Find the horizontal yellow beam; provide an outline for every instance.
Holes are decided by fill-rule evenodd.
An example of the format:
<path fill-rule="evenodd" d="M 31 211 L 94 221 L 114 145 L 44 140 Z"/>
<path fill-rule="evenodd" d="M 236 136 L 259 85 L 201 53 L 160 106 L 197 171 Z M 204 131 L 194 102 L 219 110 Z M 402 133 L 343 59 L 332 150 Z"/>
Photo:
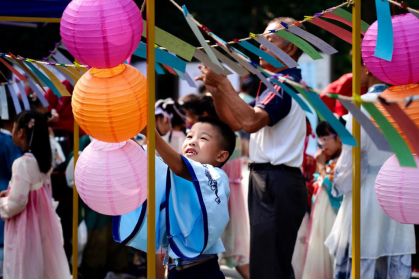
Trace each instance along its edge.
<path fill-rule="evenodd" d="M 51 23 L 60 23 L 61 18 L 52 18 L 34 17 L 20 17 L 4 16 L 0 16 L 0 21 L 22 22 L 32 22 Z"/>

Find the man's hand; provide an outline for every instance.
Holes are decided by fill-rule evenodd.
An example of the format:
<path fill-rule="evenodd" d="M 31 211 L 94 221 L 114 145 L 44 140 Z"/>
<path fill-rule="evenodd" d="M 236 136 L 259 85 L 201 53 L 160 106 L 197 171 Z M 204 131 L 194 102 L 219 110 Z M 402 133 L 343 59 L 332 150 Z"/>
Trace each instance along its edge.
<path fill-rule="evenodd" d="M 201 75 L 195 78 L 195 80 L 199 80 L 203 82 L 207 90 L 211 93 L 217 93 L 218 90 L 220 86 L 226 83 L 230 83 L 226 76 L 221 74 L 217 74 L 207 67 L 203 65 L 199 65 L 199 68 L 201 72 Z"/>

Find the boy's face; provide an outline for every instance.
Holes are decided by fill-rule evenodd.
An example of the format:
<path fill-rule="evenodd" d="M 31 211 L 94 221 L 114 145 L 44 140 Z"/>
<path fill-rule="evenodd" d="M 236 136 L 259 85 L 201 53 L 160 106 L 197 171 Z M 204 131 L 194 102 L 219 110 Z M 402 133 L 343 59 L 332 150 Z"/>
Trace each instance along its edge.
<path fill-rule="evenodd" d="M 217 128 L 208 123 L 196 122 L 192 127 L 188 133 L 182 147 L 182 154 L 188 158 L 204 164 L 210 164 L 214 166 L 218 166 L 225 161 L 228 157 L 228 152 L 221 149 L 220 145 L 221 137 Z"/>

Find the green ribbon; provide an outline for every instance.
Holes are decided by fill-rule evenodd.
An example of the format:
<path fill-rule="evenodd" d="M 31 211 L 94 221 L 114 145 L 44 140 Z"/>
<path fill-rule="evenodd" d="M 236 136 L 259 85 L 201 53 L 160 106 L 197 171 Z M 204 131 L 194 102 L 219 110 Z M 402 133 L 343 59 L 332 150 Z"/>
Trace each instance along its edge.
<path fill-rule="evenodd" d="M 401 166 L 412 167 L 416 167 L 416 163 L 408 146 L 404 140 L 392 125 L 376 107 L 373 103 L 363 103 L 362 105 L 368 112 L 376 122 L 380 128 L 389 144 L 392 150 L 395 154 Z"/>
<path fill-rule="evenodd" d="M 33 66 L 31 62 L 27 61 L 23 62 L 28 66 L 33 73 L 35 75 L 49 88 L 50 88 L 57 97 L 61 97 L 62 96 L 60 92 L 54 85 L 49 78 L 45 75 L 38 69 L 34 66 Z"/>
<path fill-rule="evenodd" d="M 342 8 L 338 8 L 331 12 L 334 14 L 341 17 L 350 22 L 352 22 L 352 13 L 351 13 L 346 10 Z M 366 32 L 369 27 L 369 24 L 362 20 L 361 21 L 361 28 L 362 32 Z"/>
<path fill-rule="evenodd" d="M 318 51 L 312 46 L 307 42 L 294 34 L 289 32 L 285 30 L 280 30 L 276 31 L 277 35 L 294 44 L 313 59 L 315 60 L 317 59 L 321 59 L 322 57 Z"/>

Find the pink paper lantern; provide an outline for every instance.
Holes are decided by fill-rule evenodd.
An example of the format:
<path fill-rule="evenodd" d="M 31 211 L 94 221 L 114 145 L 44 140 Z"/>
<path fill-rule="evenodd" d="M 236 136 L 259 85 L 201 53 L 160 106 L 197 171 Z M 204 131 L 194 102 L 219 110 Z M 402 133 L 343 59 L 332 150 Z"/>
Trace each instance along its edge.
<path fill-rule="evenodd" d="M 133 0 L 73 0 L 68 5 L 64 11 L 60 25 L 60 32 L 63 43 L 74 57 L 81 63 L 97 68 L 110 68 L 122 63 L 131 56 L 139 44 L 143 30 L 143 23 L 141 14 L 137 6 Z"/>
<path fill-rule="evenodd" d="M 146 200 L 147 192 L 147 171 L 146 152 L 137 144 L 131 140 L 126 142 L 114 143 L 105 143 L 94 139 L 85 149 L 81 154 L 77 162 L 75 170 L 75 181 L 78 192 L 82 200 L 92 209 L 97 212 L 108 215 L 119 215 L 127 213 L 135 209 Z"/>
<path fill-rule="evenodd" d="M 408 14 L 393 16 L 392 21 L 394 37 L 394 47 L 392 61 L 387 61 L 374 56 L 377 36 L 377 21 L 372 24 L 366 32 L 362 42 L 362 54 L 363 60 L 368 70 L 379 79 L 386 83 L 394 85 L 399 85 L 419 83 L 419 19 L 409 12 Z"/>
<path fill-rule="evenodd" d="M 377 176 L 375 184 L 375 189 L 378 200 L 385 213 L 393 219 L 401 223 L 412 224 L 419 224 L 419 168 L 401 167 L 396 157 L 393 155 L 387 160 L 381 168 Z M 419 166 L 419 158 L 415 156 L 416 165 Z"/>

